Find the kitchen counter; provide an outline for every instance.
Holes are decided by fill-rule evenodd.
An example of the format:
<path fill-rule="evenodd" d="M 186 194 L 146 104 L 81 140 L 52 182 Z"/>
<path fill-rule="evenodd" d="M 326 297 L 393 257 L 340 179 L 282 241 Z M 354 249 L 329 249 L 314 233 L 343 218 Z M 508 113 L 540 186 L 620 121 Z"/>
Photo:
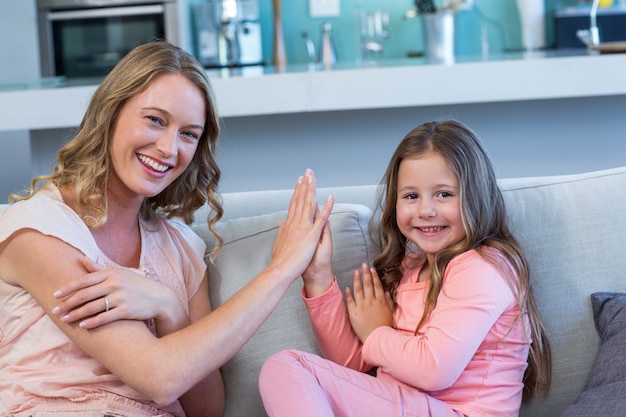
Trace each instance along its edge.
<path fill-rule="evenodd" d="M 341 64 L 330 70 L 317 67 L 293 66 L 277 73 L 272 67 L 247 68 L 240 70 L 207 70 L 216 92 L 219 113 L 222 118 L 232 117 L 342 110 L 351 110 L 497 102 L 544 99 L 626 95 L 626 54 L 597 55 L 585 52 L 551 52 L 525 53 L 513 53 L 486 58 L 458 58 L 454 65 L 427 64 L 422 58 L 359 64 Z M 78 126 L 97 82 L 67 82 L 52 79 L 29 84 L 0 87 L 0 131 L 45 129 Z"/>

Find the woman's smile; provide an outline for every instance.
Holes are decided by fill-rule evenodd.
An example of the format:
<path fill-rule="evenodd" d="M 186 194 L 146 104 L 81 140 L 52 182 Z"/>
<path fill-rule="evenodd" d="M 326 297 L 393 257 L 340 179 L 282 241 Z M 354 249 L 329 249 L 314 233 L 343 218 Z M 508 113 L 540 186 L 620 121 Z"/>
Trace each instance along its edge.
<path fill-rule="evenodd" d="M 142 164 L 151 169 L 160 173 L 164 173 L 169 170 L 173 168 L 173 165 L 165 164 L 147 156 L 142 154 L 137 154 L 138 159 Z"/>

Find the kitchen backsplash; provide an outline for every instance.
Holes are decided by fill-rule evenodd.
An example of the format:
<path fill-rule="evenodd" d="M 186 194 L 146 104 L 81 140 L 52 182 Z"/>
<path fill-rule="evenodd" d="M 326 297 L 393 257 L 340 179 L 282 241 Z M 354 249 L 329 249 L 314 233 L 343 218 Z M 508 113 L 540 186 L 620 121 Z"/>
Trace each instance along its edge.
<path fill-rule="evenodd" d="M 400 59 L 421 54 L 425 51 L 420 17 L 406 19 L 405 13 L 416 6 L 414 0 L 340 0 L 340 15 L 336 17 L 309 17 L 309 0 L 283 0 L 281 8 L 287 57 L 290 64 L 305 64 L 310 60 L 303 34 L 308 35 L 315 46 L 319 48 L 323 22 L 330 22 L 332 26 L 332 34 L 338 63 L 356 61 L 362 56 L 360 40 L 360 16 L 362 11 L 370 12 L 383 11 L 388 14 L 388 37 L 382 41 L 384 48 L 380 59 Z M 468 10 L 458 11 L 455 15 L 455 55 L 460 56 L 518 50 L 522 48 L 519 18 L 516 0 L 472 0 L 473 6 Z M 272 14 L 272 0 L 258 0 L 262 39 L 263 58 L 268 63 L 272 63 Z M 567 0 L 545 0 L 545 16 L 547 45 L 552 46 L 554 37 L 551 14 L 554 9 L 562 4 Z M 193 6 L 208 0 L 181 0 L 187 2 L 189 17 L 190 38 L 195 48 L 196 42 L 194 32 Z"/>

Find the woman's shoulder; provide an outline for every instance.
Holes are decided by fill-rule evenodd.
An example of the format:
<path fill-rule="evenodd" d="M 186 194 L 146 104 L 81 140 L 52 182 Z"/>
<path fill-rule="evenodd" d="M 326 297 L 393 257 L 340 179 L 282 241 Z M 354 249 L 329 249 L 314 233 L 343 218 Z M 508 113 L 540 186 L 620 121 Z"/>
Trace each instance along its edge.
<path fill-rule="evenodd" d="M 31 198 L 14 203 L 0 216 L 0 241 L 3 242 L 19 230 L 26 229 L 35 230 L 45 235 L 53 236 L 79 249 L 89 256 L 95 256 L 98 252 L 97 246 L 87 226 L 74 210 L 63 202 L 61 195 L 56 187 L 52 185 L 47 185 L 35 193 Z"/>
<path fill-rule="evenodd" d="M 53 226 L 55 223 L 64 222 L 62 223 L 73 222 L 84 225 L 84 223 L 72 208 L 65 204 L 59 191 L 54 185 L 49 184 L 39 190 L 31 197 L 25 200 L 19 201 L 12 204 L 2 213 L 2 219 L 9 221 L 13 224 L 32 224 L 34 227 L 40 224 Z"/>

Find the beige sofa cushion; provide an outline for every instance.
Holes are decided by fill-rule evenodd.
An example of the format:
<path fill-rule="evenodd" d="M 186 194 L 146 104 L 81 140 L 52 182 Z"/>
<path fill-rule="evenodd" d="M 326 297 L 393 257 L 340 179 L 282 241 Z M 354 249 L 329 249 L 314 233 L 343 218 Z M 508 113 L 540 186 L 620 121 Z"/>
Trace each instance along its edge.
<path fill-rule="evenodd" d="M 318 351 L 310 326 L 308 315 L 301 299 L 302 280 L 298 279 L 291 287 L 279 305 L 262 327 L 231 361 L 223 367 L 226 393 L 226 416 L 239 417 L 243 416 L 264 415 L 257 384 L 260 368 L 268 355 L 283 349 L 293 348 L 313 352 Z M 232 296 L 266 266 L 271 258 L 271 249 L 276 235 L 279 220 L 285 218 L 286 211 L 254 217 L 247 217 L 231 220 L 218 224 L 218 230 L 225 243 L 213 266 L 209 268 L 210 293 L 213 306 L 217 307 Z M 368 238 L 368 223 L 372 214 L 370 209 L 362 205 L 336 204 L 330 217 L 334 246 L 333 262 L 335 267 L 334 271 L 341 287 L 351 286 L 353 270 L 358 268 L 362 262 L 371 262 L 374 250 Z M 210 244 L 214 239 L 208 232 L 206 223 L 193 225 L 194 230 Z"/>
<path fill-rule="evenodd" d="M 519 416 L 557 416 L 565 406 L 572 403 L 583 389 L 598 349 L 599 339 L 595 328 L 590 299 L 591 293 L 604 291 L 626 292 L 626 283 L 623 272 L 626 268 L 624 249 L 626 245 L 626 201 L 626 168 L 563 176 L 507 179 L 500 182 L 506 202 L 512 229 L 528 257 L 537 304 L 547 328 L 553 350 L 553 388 L 548 401 L 543 400 L 524 405 Z"/>

